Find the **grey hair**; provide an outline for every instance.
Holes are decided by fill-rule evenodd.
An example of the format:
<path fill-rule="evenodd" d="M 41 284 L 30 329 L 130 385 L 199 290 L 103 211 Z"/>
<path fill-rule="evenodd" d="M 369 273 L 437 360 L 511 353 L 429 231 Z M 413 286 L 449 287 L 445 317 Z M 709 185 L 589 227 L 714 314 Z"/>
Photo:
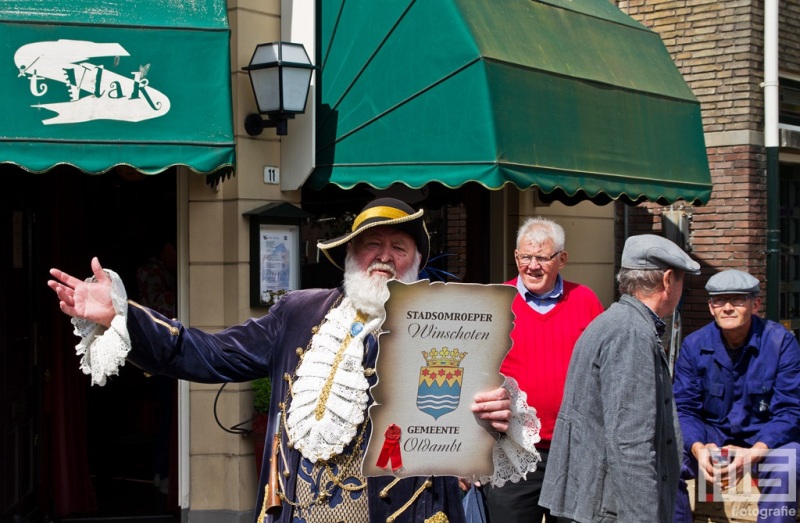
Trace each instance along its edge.
<path fill-rule="evenodd" d="M 663 276 L 667 270 L 646 270 L 621 268 L 617 275 L 618 289 L 621 294 L 627 294 L 635 296 L 649 296 L 659 290 L 663 283 Z"/>
<path fill-rule="evenodd" d="M 563 227 L 548 218 L 540 217 L 528 217 L 518 229 L 517 238 L 517 247 L 519 247 L 524 240 L 536 244 L 541 244 L 550 241 L 555 251 L 562 251 L 565 247 L 565 233 Z"/>

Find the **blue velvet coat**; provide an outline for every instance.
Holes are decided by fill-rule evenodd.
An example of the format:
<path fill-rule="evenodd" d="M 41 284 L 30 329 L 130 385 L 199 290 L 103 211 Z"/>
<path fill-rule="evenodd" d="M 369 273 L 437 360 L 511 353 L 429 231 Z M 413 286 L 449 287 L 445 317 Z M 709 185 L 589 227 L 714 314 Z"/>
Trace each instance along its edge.
<path fill-rule="evenodd" d="M 127 359 L 148 372 L 201 383 L 244 382 L 267 376 L 272 380 L 272 393 L 267 434 L 274 434 L 279 417 L 279 403 L 286 398 L 287 384 L 283 377 L 285 373 L 292 375 L 298 363 L 297 347 L 304 349 L 308 346 L 313 330 L 342 295 L 342 289 L 314 289 L 289 292 L 263 316 L 213 334 L 186 327 L 179 322 L 170 320 L 149 309 L 129 306 L 128 327 L 133 347 Z M 411 506 L 397 517 L 396 523 L 422 523 L 437 512 L 443 512 L 451 523 L 464 523 L 461 492 L 456 477 L 434 477 L 432 486 L 424 491 Z M 369 478 L 367 491 L 370 521 L 382 523 L 410 499 L 427 478 L 406 478 L 390 489 L 388 497 L 382 498 L 377 494 L 394 478 L 388 477 Z M 301 457 L 299 453 L 289 448 L 283 441 L 290 476 L 284 480 L 287 498 L 294 499 L 295 480 Z M 269 476 L 268 455 L 271 445 L 265 445 L 265 453 L 258 491 L 256 514 L 258 518 Z M 265 518 L 267 523 L 297 521 L 290 506 L 284 503 L 280 513 Z M 374 367 L 377 351 L 377 341 L 370 335 L 365 353 L 364 367 Z M 174 334 L 154 318 L 178 328 Z M 370 385 L 378 378 L 372 375 Z"/>

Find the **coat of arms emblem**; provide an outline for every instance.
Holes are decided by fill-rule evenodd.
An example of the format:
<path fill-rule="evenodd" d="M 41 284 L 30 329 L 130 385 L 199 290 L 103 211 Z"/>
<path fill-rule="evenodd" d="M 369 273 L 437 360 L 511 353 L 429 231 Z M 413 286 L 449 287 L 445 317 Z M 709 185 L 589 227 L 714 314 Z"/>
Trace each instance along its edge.
<path fill-rule="evenodd" d="M 468 353 L 455 348 L 451 349 L 443 347 L 439 349 L 434 348 L 429 352 L 423 351 L 422 354 L 426 362 L 426 366 L 420 368 L 417 402 L 417 408 L 435 419 L 455 410 L 459 405 L 463 379 L 463 369 L 459 366 Z"/>

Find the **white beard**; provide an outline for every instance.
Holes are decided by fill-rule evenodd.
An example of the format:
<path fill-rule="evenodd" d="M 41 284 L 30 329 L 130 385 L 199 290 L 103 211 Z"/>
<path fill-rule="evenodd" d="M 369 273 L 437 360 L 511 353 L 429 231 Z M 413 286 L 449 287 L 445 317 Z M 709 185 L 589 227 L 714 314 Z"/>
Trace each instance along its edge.
<path fill-rule="evenodd" d="M 354 257 L 348 252 L 345 259 L 344 282 L 345 294 L 357 309 L 371 317 L 381 317 L 385 315 L 385 304 L 389 297 L 389 292 L 387 284 L 390 279 L 380 274 L 370 276 L 370 270 L 377 267 L 390 271 L 393 277 L 405 283 L 410 283 L 417 280 L 418 271 L 416 265 L 411 266 L 404 274 L 397 275 L 393 266 L 375 262 L 365 271 L 360 270 Z"/>

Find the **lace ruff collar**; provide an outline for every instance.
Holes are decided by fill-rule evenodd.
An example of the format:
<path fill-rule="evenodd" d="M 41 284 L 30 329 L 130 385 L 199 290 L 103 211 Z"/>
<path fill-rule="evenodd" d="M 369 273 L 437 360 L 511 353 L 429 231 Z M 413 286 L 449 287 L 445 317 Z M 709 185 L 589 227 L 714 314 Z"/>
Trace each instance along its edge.
<path fill-rule="evenodd" d="M 311 342 L 310 347 L 304 354 L 291 387 L 292 397 L 286 423 L 289 442 L 309 461 L 328 460 L 333 456 L 340 454 L 356 435 L 360 424 L 364 422 L 368 401 L 367 390 L 369 386 L 363 367 L 365 337 L 380 327 L 383 318 L 367 319 L 355 309 L 349 299 L 345 297 L 340 305 L 330 310 Z"/>

